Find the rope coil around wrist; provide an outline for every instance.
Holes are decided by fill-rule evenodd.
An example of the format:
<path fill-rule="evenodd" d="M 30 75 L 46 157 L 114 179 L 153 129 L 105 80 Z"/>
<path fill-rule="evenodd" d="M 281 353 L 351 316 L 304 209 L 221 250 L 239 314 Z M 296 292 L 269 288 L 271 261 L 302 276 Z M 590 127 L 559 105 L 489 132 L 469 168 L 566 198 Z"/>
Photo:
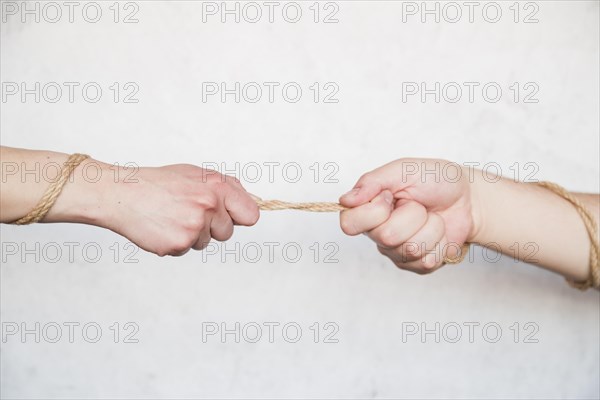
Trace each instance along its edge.
<path fill-rule="evenodd" d="M 50 184 L 37 204 L 28 214 L 11 223 L 17 225 L 25 225 L 35 223 L 43 219 L 50 209 L 54 204 L 75 168 L 81 164 L 86 159 L 90 156 L 83 154 L 76 153 L 69 156 L 65 162 L 57 179 Z"/>
<path fill-rule="evenodd" d="M 581 202 L 581 201 L 561 186 L 552 182 L 542 181 L 534 184 L 549 190 L 563 198 L 572 204 L 579 214 L 583 221 L 590 240 L 590 250 L 589 261 L 590 269 L 588 279 L 585 281 L 578 282 L 568 279 L 566 280 L 571 286 L 583 291 L 589 288 L 600 288 L 600 245 L 598 235 L 598 226 L 592 215 Z"/>

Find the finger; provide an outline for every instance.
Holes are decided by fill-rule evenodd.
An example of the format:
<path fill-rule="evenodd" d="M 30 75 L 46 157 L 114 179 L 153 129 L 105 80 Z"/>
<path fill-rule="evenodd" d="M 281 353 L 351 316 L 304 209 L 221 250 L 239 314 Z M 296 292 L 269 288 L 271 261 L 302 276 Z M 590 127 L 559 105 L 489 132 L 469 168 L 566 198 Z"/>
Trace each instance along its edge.
<path fill-rule="evenodd" d="M 207 235 L 202 235 L 194 245 L 192 248 L 195 250 L 200 251 L 206 248 L 210 242 L 211 238 L 209 233 L 205 234 Z"/>
<path fill-rule="evenodd" d="M 378 226 L 367 234 L 368 236 L 380 246 L 390 248 L 396 248 L 418 232 L 427 222 L 427 211 L 422 205 L 414 201 L 402 200 L 397 203 L 395 208 L 386 222 Z"/>
<path fill-rule="evenodd" d="M 446 251 L 448 246 L 448 240 L 444 233 L 440 240 L 435 246 L 433 250 L 425 254 L 421 259 L 421 267 L 426 270 L 432 272 L 440 268 L 445 264 L 444 260 Z"/>
<path fill-rule="evenodd" d="M 340 223 L 342 231 L 349 235 L 355 235 L 369 231 L 386 221 L 389 217 L 392 211 L 393 205 L 393 196 L 391 192 L 384 190 L 371 201 L 363 205 L 340 212 Z"/>
<path fill-rule="evenodd" d="M 207 247 L 211 239 L 211 235 L 212 215 L 208 212 L 206 216 L 207 218 L 207 222 L 199 233 L 196 243 L 191 247 L 195 250 L 202 250 Z"/>
<path fill-rule="evenodd" d="M 224 206 L 234 223 L 238 225 L 251 226 L 257 222 L 260 216 L 260 213 L 256 201 L 240 186 L 231 185 L 224 193 Z"/>
<path fill-rule="evenodd" d="M 415 273 L 423 274 L 425 273 L 423 269 L 417 261 L 412 261 L 404 260 L 400 254 L 398 253 L 397 249 L 393 249 L 377 246 L 378 251 L 383 255 L 390 259 L 394 264 L 397 268 Z"/>
<path fill-rule="evenodd" d="M 413 176 L 404 177 L 410 169 L 405 170 L 405 166 L 406 162 L 395 161 L 380 167 L 361 176 L 352 190 L 340 197 L 340 203 L 347 207 L 355 207 L 366 203 L 370 201 L 380 192 L 385 189 L 390 190 L 393 194 L 409 186 Z M 416 167 L 411 165 L 412 169 Z"/>
<path fill-rule="evenodd" d="M 234 230 L 234 226 L 231 217 L 224 207 L 220 208 L 212 219 L 210 226 L 210 236 L 215 239 L 219 241 L 225 241 L 231 238 Z"/>
<path fill-rule="evenodd" d="M 419 274 L 428 274 L 435 271 L 444 265 L 443 257 L 441 253 L 444 247 L 444 242 L 445 238 L 443 238 L 441 242 L 437 244 L 434 251 L 425 254 L 421 257 L 415 260 L 409 261 L 400 253 L 399 248 L 393 249 L 378 246 L 379 252 L 392 260 L 392 261 L 398 268 Z"/>
<path fill-rule="evenodd" d="M 403 258 L 409 261 L 417 260 L 425 254 L 434 250 L 436 245 L 443 237 L 445 233 L 445 226 L 443 218 L 438 214 L 434 212 L 427 213 L 427 223 L 411 237 L 399 246 L 398 252 L 405 257 Z"/>
<path fill-rule="evenodd" d="M 359 181 L 352 190 L 345 194 L 340 197 L 339 201 L 343 206 L 351 208 L 359 206 L 367 203 L 380 193 L 382 189 L 381 185 L 375 182 L 367 184 L 363 183 L 359 180 Z"/>
<path fill-rule="evenodd" d="M 186 248 L 186 249 L 178 251 L 171 251 L 168 255 L 176 257 L 179 257 L 185 255 L 188 251 L 189 253 L 190 248 Z"/>

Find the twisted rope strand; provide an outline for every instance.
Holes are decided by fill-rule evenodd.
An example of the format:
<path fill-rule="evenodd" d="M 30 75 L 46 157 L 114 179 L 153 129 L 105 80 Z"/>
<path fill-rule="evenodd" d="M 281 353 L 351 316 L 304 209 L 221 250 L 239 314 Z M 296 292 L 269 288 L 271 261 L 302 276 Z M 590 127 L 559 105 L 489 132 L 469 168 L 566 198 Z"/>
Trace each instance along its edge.
<path fill-rule="evenodd" d="M 470 247 L 470 243 L 466 242 L 461 246 L 461 249 L 459 253 L 456 257 L 452 258 L 445 256 L 443 262 L 446 264 L 458 264 L 462 262 L 466 257 L 469 251 Z"/>
<path fill-rule="evenodd" d="M 275 200 L 267 200 L 257 199 L 256 201 L 260 210 L 267 210 L 271 211 L 276 210 L 289 210 L 289 209 L 306 211 L 311 212 L 334 212 L 346 210 L 347 208 L 338 203 L 328 202 L 314 202 L 298 203 Z"/>
<path fill-rule="evenodd" d="M 43 219 L 52 206 L 53 206 L 74 169 L 83 161 L 89 157 L 88 155 L 76 153 L 70 156 L 65 162 L 60 175 L 55 181 L 51 183 L 38 203 L 28 214 L 11 223 L 17 225 L 25 225 L 35 223 Z"/>
<path fill-rule="evenodd" d="M 587 280 L 582 282 L 577 282 L 567 279 L 567 282 L 572 286 L 581 290 L 585 290 L 591 287 L 600 288 L 600 244 L 598 238 L 598 227 L 592 215 L 582 203 L 568 191 L 561 186 L 551 182 L 543 181 L 534 183 L 539 186 L 548 189 L 571 203 L 576 209 L 583 221 L 590 239 L 590 254 L 589 258 L 590 270 L 589 276 Z"/>

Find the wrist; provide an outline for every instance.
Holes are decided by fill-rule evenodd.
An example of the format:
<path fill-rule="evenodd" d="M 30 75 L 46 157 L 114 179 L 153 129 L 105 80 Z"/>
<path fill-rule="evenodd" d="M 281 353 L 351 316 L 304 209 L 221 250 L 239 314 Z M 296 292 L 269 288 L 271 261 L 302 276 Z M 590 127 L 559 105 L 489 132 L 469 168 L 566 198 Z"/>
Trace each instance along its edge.
<path fill-rule="evenodd" d="M 486 195 L 489 190 L 489 183 L 484 180 L 482 176 L 482 171 L 475 169 L 465 176 L 469 176 L 469 192 L 471 207 L 472 226 L 466 242 L 481 244 L 485 242 L 486 222 Z"/>
<path fill-rule="evenodd" d="M 81 223 L 105 227 L 111 214 L 105 201 L 108 194 L 114 189 L 111 183 L 110 165 L 101 162 L 90 158 L 84 161 L 74 170 L 55 203 L 46 216 L 43 222 L 58 222 Z"/>

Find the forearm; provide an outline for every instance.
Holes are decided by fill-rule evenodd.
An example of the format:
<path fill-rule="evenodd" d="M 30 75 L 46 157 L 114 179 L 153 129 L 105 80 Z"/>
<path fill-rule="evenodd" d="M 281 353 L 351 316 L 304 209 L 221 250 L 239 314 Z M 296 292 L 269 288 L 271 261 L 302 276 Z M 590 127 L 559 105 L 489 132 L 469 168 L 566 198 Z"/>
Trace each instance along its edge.
<path fill-rule="evenodd" d="M 193 165 L 183 164 L 152 168 L 121 167 L 104 163 L 89 158 L 84 160 L 74 169 L 58 197 L 41 222 L 69 222 L 90 224 L 109 229 L 127 238 L 143 249 L 161 255 L 182 255 L 192 248 L 198 250 L 204 249 L 212 238 L 223 241 L 230 239 L 235 225 L 253 226 L 259 218 L 258 206 L 237 180 Z M 2 181 L 0 201 L 0 222 L 13 222 L 29 213 L 38 203 L 69 157 L 65 154 L 0 147 L 0 160 L 2 164 Z"/>
<path fill-rule="evenodd" d="M 12 222 L 24 216 L 35 207 L 47 188 L 57 176 L 69 155 L 63 153 L 12 148 L 1 146 L 0 151 L 0 158 L 2 165 L 2 176 L 0 196 L 0 222 L 5 223 Z M 81 163 L 72 174 L 55 203 L 46 216 L 41 222 L 76 222 L 94 224 L 100 224 L 102 207 L 102 196 L 106 193 L 107 185 L 106 173 L 108 165 L 89 159 Z M 95 163 L 94 168 L 89 168 L 96 176 L 91 179 L 82 172 L 89 163 Z M 96 174 L 99 170 L 100 175 L 98 180 Z"/>
<path fill-rule="evenodd" d="M 547 189 L 533 184 L 519 183 L 506 179 L 495 182 L 488 182 L 479 174 L 475 174 L 472 191 L 474 210 L 474 223 L 475 227 L 471 241 L 489 247 L 499 248 L 503 253 L 513 256 L 521 260 L 539 265 L 576 281 L 585 281 L 589 275 L 590 240 L 582 219 L 574 206 L 566 200 Z M 574 194 L 592 214 L 598 224 L 600 203 L 598 195 L 584 194 Z"/>

